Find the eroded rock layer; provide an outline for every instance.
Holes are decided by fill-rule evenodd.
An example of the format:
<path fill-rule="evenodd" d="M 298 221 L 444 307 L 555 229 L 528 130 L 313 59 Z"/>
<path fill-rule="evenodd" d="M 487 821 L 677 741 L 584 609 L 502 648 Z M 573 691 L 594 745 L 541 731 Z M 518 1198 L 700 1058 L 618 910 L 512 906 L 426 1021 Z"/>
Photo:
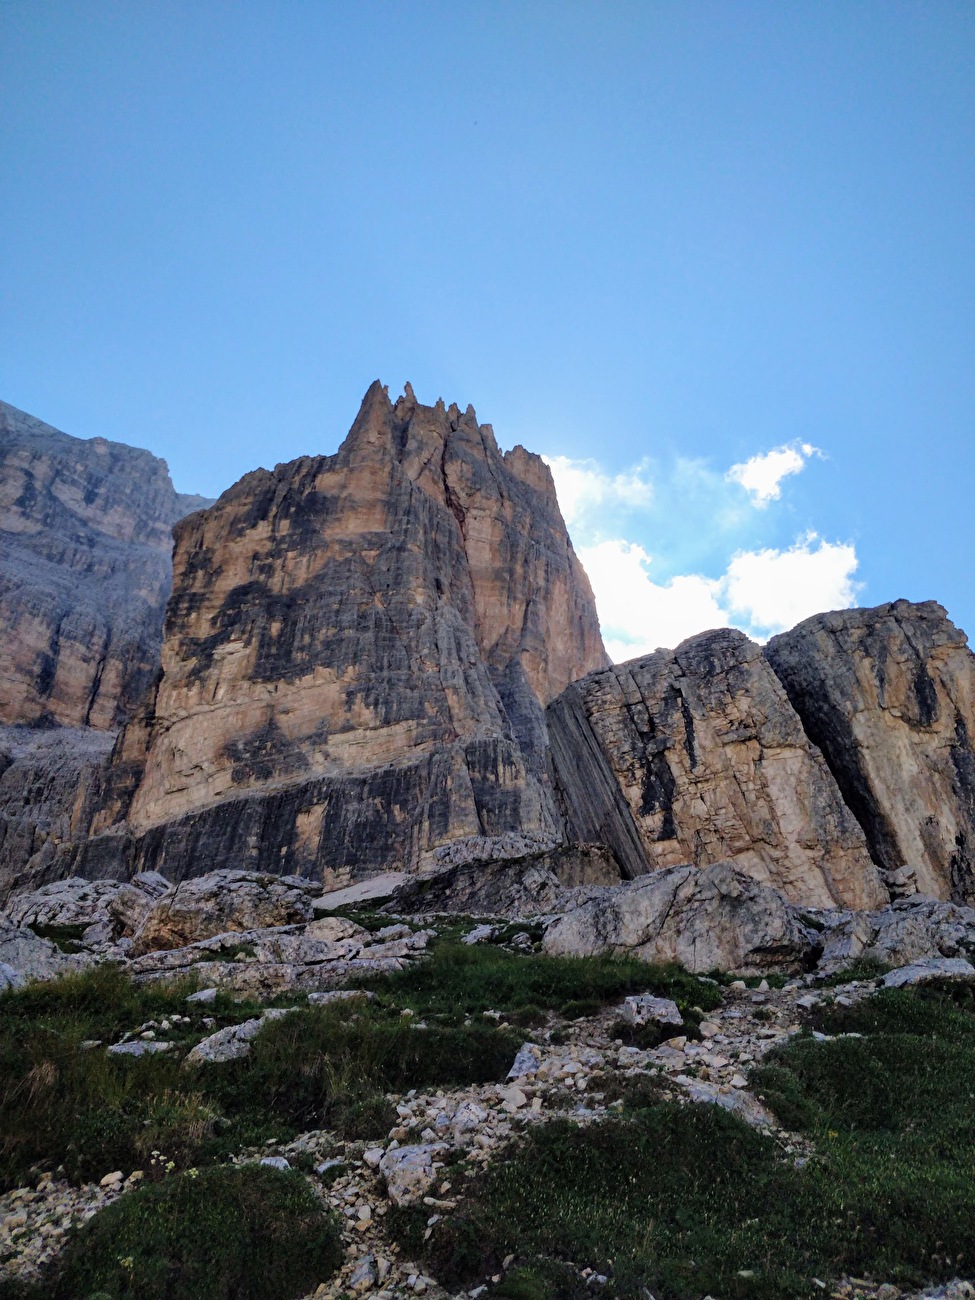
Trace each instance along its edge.
<path fill-rule="evenodd" d="M 765 651 L 814 743 L 823 751 L 846 801 L 864 827 L 874 859 L 890 872 L 912 866 L 920 893 L 961 902 L 975 902 L 975 659 L 963 634 L 948 620 L 945 610 L 934 602 L 915 604 L 903 600 L 871 609 L 854 609 L 818 615 L 770 641 Z"/>
<path fill-rule="evenodd" d="M 878 906 L 888 898 L 859 825 L 846 805 L 820 752 L 810 742 L 784 690 L 757 645 L 738 631 L 724 629 L 690 638 L 673 651 L 661 651 L 591 675 L 571 686 L 547 709 L 553 764 L 571 839 L 609 844 L 629 876 L 690 862 L 700 867 L 725 861 L 792 900 L 810 905 Z"/>
<path fill-rule="evenodd" d="M 349 436 L 335 456 L 309 457 L 247 475 L 209 510 L 193 515 L 175 529 L 174 586 L 167 614 L 161 677 L 147 706 L 126 730 L 115 754 L 108 805 L 93 827 L 98 832 L 124 821 L 134 841 L 128 869 L 157 868 L 176 880 L 224 865 L 311 874 L 336 882 L 421 863 L 430 851 L 453 840 L 517 830 L 557 841 L 561 827 L 547 787 L 544 705 L 576 678 L 606 663 L 591 591 L 566 533 L 549 471 L 540 459 L 518 447 L 504 454 L 471 409 L 420 406 L 410 390 L 393 405 L 378 382 L 369 391 Z"/>
<path fill-rule="evenodd" d="M 100 790 L 100 776 L 112 748 L 113 734 L 86 728 L 40 728 L 0 726 L 0 904 L 15 887 L 20 889 L 47 879 L 59 846 L 85 829 L 90 812 L 86 806 L 86 797 Z"/>
<path fill-rule="evenodd" d="M 175 493 L 165 462 L 145 451 L 99 438 L 84 440 L 71 437 L 4 403 L 0 403 L 0 672 L 0 724 L 61 724 L 109 731 L 129 717 L 152 680 L 158 660 L 164 610 L 171 579 L 172 523 L 208 501 Z"/>

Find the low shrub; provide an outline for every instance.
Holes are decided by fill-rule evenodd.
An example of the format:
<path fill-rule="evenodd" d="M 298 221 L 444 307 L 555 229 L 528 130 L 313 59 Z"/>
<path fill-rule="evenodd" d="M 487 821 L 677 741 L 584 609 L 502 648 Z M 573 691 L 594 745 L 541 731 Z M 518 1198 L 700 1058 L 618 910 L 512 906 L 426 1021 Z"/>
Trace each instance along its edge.
<path fill-rule="evenodd" d="M 650 992 L 673 999 L 684 1013 L 696 1005 L 705 1011 L 720 1004 L 720 990 L 712 983 L 698 979 L 675 965 L 655 967 L 631 958 L 613 957 L 571 958 L 516 954 L 488 945 L 471 946 L 445 942 L 437 945 L 430 959 L 405 970 L 366 981 L 364 985 L 378 992 L 387 1002 L 409 1008 L 426 1017 L 473 1015 L 492 1009 L 508 1014 L 527 1007 L 556 1011 L 573 1002 L 597 1008 L 632 993 Z"/>
<path fill-rule="evenodd" d="M 582 1128 L 561 1119 L 540 1127 L 481 1176 L 457 1214 L 435 1225 L 425 1248 L 434 1275 L 446 1286 L 467 1285 L 497 1269 L 505 1255 L 515 1254 L 520 1276 L 511 1285 L 544 1299 L 569 1296 L 584 1285 L 580 1269 L 587 1266 L 610 1278 L 607 1294 L 640 1300 L 646 1289 L 658 1297 L 776 1297 L 814 1293 L 809 1277 L 814 1248 L 818 1265 L 828 1227 L 816 1228 L 816 1244 L 797 1245 L 793 1239 L 797 1201 L 807 1222 L 817 1227 L 819 1202 L 807 1176 L 782 1164 L 772 1143 L 717 1107 L 685 1107 L 658 1101 L 631 1114 Z"/>
<path fill-rule="evenodd" d="M 512 1299 L 572 1300 L 585 1266 L 609 1278 L 602 1295 L 641 1300 L 648 1291 L 660 1300 L 696 1300 L 708 1293 L 732 1300 L 822 1295 L 822 1283 L 843 1274 L 880 1278 L 909 1288 L 971 1274 L 975 1266 L 975 1187 L 971 1176 L 975 1139 L 975 1020 L 964 992 L 958 989 L 885 991 L 850 1008 L 817 1008 L 818 1023 L 835 1037 L 823 1042 L 803 1033 L 775 1052 L 753 1073 L 753 1086 L 784 1124 L 809 1135 L 817 1153 L 800 1168 L 775 1143 L 714 1106 L 680 1106 L 658 1099 L 655 1080 L 594 1079 L 607 1102 L 623 1102 L 619 1116 L 583 1127 L 557 1120 L 535 1130 L 469 1184 L 457 1214 L 434 1225 L 428 1241 L 410 1244 L 446 1285 L 468 1285 L 497 1270 L 505 1256 L 515 1255 Z"/>
<path fill-rule="evenodd" d="M 474 1084 L 504 1079 L 522 1038 L 487 1026 L 413 1028 L 399 1019 L 382 1019 L 382 1011 L 346 1021 L 329 1008 L 298 1012 L 268 1024 L 255 1040 L 251 1055 L 227 1069 L 220 1065 L 201 1066 L 197 1072 L 201 1088 L 229 1116 L 258 1132 L 273 1129 L 279 1137 L 282 1125 L 293 1131 L 311 1127 L 330 1127 L 346 1137 L 372 1138 L 384 1134 L 396 1119 L 382 1093 L 415 1087 Z"/>
<path fill-rule="evenodd" d="M 268 1138 L 284 1139 L 307 1127 L 334 1127 L 344 1137 L 379 1138 L 396 1120 L 383 1092 L 414 1087 L 485 1082 L 504 1078 L 522 1038 L 518 1033 L 506 1034 L 489 1025 L 416 1029 L 385 1011 L 346 1006 L 300 1010 L 263 1027 L 248 1058 L 220 1065 L 184 1068 L 180 1050 L 138 1058 L 109 1056 L 102 1047 L 84 1047 L 86 1040 L 114 1041 L 147 1019 L 187 1012 L 186 987 L 136 986 L 110 966 L 0 996 L 0 1188 L 22 1184 L 35 1168 L 63 1165 L 70 1178 L 80 1181 L 102 1176 L 107 1170 L 143 1167 L 154 1149 L 181 1166 L 205 1164 Z M 201 1015 L 212 1013 L 221 1024 L 237 1022 L 260 1011 L 254 1004 L 234 1004 L 225 994 L 199 1012 L 191 1029 L 175 1025 L 165 1036 L 187 1046 L 205 1034 Z"/>
<path fill-rule="evenodd" d="M 254 1165 L 185 1171 L 125 1195 L 93 1217 L 73 1235 L 58 1262 L 48 1293 L 55 1300 L 77 1300 L 97 1294 L 108 1300 L 295 1300 L 329 1278 L 343 1259 L 338 1224 L 322 1207 L 301 1174 Z"/>

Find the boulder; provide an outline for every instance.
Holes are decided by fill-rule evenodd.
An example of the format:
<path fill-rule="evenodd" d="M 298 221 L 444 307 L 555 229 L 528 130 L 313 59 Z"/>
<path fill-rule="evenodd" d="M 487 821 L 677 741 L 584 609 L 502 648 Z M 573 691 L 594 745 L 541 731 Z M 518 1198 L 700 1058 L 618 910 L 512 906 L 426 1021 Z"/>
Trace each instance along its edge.
<path fill-rule="evenodd" d="M 110 1046 L 105 1050 L 109 1056 L 140 1058 L 149 1055 L 166 1053 L 172 1050 L 174 1044 L 168 1041 L 140 1039 Z"/>
<path fill-rule="evenodd" d="M 512 837 L 498 846 L 482 839 L 465 843 L 465 852 L 456 854 L 459 860 L 446 865 L 451 855 L 444 855 L 439 867 L 407 881 L 395 890 L 385 910 L 399 914 L 454 912 L 470 915 L 528 916 L 550 913 L 563 908 L 571 890 L 589 886 L 603 886 L 618 883 L 623 876 L 613 852 L 601 845 L 572 844 L 528 851 L 517 857 L 499 856 L 516 848 Z M 479 849 L 487 856 L 474 856 Z"/>
<path fill-rule="evenodd" d="M 133 954 L 140 955 L 157 950 L 180 948 L 199 940 L 229 931 L 248 931 L 260 928 L 286 926 L 312 919 L 311 899 L 318 889 L 305 880 L 234 870 L 221 870 L 180 883 L 160 898 L 146 915 L 134 937 Z"/>
<path fill-rule="evenodd" d="M 430 1143 L 404 1146 L 388 1150 L 380 1161 L 379 1169 L 385 1180 L 389 1198 L 396 1206 L 413 1205 L 426 1195 L 436 1176 L 434 1161 L 447 1148 L 445 1143 Z"/>
<path fill-rule="evenodd" d="M 0 992 L 12 989 L 17 989 L 23 987 L 27 981 L 24 975 L 5 962 L 0 962 Z"/>
<path fill-rule="evenodd" d="M 915 895 L 873 912 L 818 912 L 810 914 L 810 918 L 821 930 L 822 953 L 817 969 L 824 974 L 836 973 L 857 960 L 874 960 L 889 966 L 902 967 L 920 960 L 964 957 L 975 954 L 975 909 Z"/>
<path fill-rule="evenodd" d="M 130 883 L 108 880 L 89 881 L 75 876 L 45 885 L 33 891 L 17 895 L 5 906 L 6 915 L 18 925 L 82 925 L 99 928 L 97 938 L 108 943 L 124 936 L 131 936 L 140 926 L 156 902 L 171 889 L 170 882 L 156 872 L 138 874 Z M 82 941 L 87 942 L 89 936 L 82 936 Z"/>
<path fill-rule="evenodd" d="M 657 997 L 650 994 L 640 994 L 626 997 L 620 1010 L 622 1019 L 635 1026 L 653 1025 L 658 1027 L 683 1025 L 683 1018 L 675 1002 L 669 999 Z"/>
<path fill-rule="evenodd" d="M 547 928 L 542 945 L 546 954 L 562 956 L 592 956 L 605 953 L 629 955 L 651 963 L 675 961 L 696 974 L 716 970 L 746 974 L 775 968 L 796 970 L 809 960 L 815 948 L 815 936 L 779 892 L 760 884 L 727 862 L 701 868 L 685 866 L 656 871 L 626 884 L 607 889 L 563 915 Z"/>
<path fill-rule="evenodd" d="M 673 650 L 663 650 L 593 674 L 570 686 L 547 710 L 553 769 L 571 838 L 610 845 L 628 877 L 689 862 L 702 867 L 725 861 L 794 902 L 817 906 L 877 907 L 888 901 L 888 893 L 869 854 L 863 831 L 843 799 L 823 756 L 807 737 L 797 713 L 759 646 L 734 629 L 722 629 L 690 638 Z"/>
<path fill-rule="evenodd" d="M 409 932 L 412 937 L 399 943 L 386 944 L 370 942 L 379 937 L 361 929 L 361 937 L 331 941 L 308 936 L 307 926 L 295 925 L 220 933 L 179 948 L 155 950 L 132 958 L 127 968 L 136 980 L 171 979 L 180 976 L 193 976 L 208 985 L 264 999 L 285 992 L 309 993 L 338 988 L 353 977 L 401 970 L 408 959 L 422 953 L 432 931 Z"/>
<path fill-rule="evenodd" d="M 765 653 L 811 738 L 825 756 L 846 801 L 863 826 L 874 861 L 893 874 L 908 864 L 913 869 L 916 887 L 923 895 L 975 904 L 975 660 L 965 637 L 936 602 L 913 603 L 900 600 L 882 606 L 816 615 L 768 642 Z"/>
<path fill-rule="evenodd" d="M 287 1009 L 269 1009 L 260 1016 L 232 1026 L 228 1026 L 203 1039 L 190 1050 L 185 1059 L 186 1065 L 222 1063 L 242 1058 L 250 1053 L 254 1039 L 267 1022 L 284 1017 L 289 1013 Z"/>
<path fill-rule="evenodd" d="M 888 988 L 898 988 L 945 980 L 960 980 L 971 981 L 975 980 L 975 966 L 965 959 L 940 957 L 923 960 L 888 972 L 883 979 L 884 986 Z"/>
<path fill-rule="evenodd" d="M 18 927 L 0 916 L 0 963 L 12 970 L 23 980 L 43 980 L 56 978 L 64 974 L 82 969 L 92 959 L 63 953 L 50 941 L 40 937 L 27 928 Z"/>

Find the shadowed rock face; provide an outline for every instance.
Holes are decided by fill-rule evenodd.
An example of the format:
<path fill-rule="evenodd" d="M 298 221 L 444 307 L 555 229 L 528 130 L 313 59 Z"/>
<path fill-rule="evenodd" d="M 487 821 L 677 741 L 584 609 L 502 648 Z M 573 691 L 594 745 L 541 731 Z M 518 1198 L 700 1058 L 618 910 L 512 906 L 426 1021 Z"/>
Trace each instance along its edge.
<path fill-rule="evenodd" d="M 765 652 L 810 735 L 826 757 L 847 802 L 865 830 L 874 859 L 887 870 L 913 866 L 921 894 L 968 903 L 975 900 L 975 662 L 964 635 L 949 620 L 940 604 L 899 601 L 871 609 L 855 609 L 818 615 L 770 641 Z"/>
<path fill-rule="evenodd" d="M 111 730 L 129 717 L 155 675 L 161 641 L 163 614 L 171 579 L 171 526 L 177 519 L 208 501 L 175 493 L 165 462 L 147 452 L 99 438 L 80 440 L 69 436 L 4 403 L 0 403 L 0 640 L 0 724 L 53 724 Z"/>
<path fill-rule="evenodd" d="M 420 863 L 434 847 L 465 836 L 493 836 L 514 829 L 557 840 L 561 827 L 546 782 L 545 704 L 578 676 L 607 663 L 589 584 L 570 545 L 547 466 L 521 447 L 501 455 L 489 426 L 479 426 L 472 409 L 419 406 L 410 389 L 393 405 L 378 382 L 369 391 L 349 436 L 335 456 L 307 458 L 247 475 L 209 510 L 186 519 L 175 531 L 174 586 L 167 612 L 161 676 L 149 704 L 128 727 L 115 753 L 109 805 L 95 823 L 96 832 L 124 819 L 136 841 L 129 869 L 154 867 L 177 879 L 224 865 L 320 875 L 339 881 Z"/>
<path fill-rule="evenodd" d="M 112 748 L 113 734 L 86 728 L 56 728 L 0 727 L 0 905 L 5 901 L 12 888 L 25 888 L 34 879 L 45 881 L 59 844 L 87 825 L 85 796 L 99 789 L 99 776 Z"/>
<path fill-rule="evenodd" d="M 724 629 L 690 638 L 673 651 L 661 651 L 591 675 L 570 687 L 548 710 L 553 765 L 571 838 L 608 843 L 630 876 L 690 862 L 703 867 L 723 860 L 796 902 L 814 905 L 880 906 L 888 898 L 858 823 L 844 803 L 820 752 L 810 743 L 784 691 L 758 647 L 740 632 Z"/>

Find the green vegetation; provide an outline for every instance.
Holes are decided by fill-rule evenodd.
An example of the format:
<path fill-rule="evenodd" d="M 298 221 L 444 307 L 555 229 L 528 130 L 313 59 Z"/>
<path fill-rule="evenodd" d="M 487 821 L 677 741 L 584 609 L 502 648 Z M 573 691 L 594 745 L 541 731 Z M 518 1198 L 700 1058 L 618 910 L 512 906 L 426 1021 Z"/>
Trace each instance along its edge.
<path fill-rule="evenodd" d="M 863 1035 L 822 1042 L 804 1034 L 777 1052 L 754 1076 L 758 1092 L 786 1125 L 807 1133 L 818 1154 L 800 1167 L 773 1142 L 716 1107 L 676 1105 L 659 1099 L 652 1083 L 617 1088 L 620 1116 L 583 1128 L 562 1120 L 540 1127 L 472 1182 L 457 1214 L 435 1225 L 428 1240 L 406 1212 L 391 1222 L 405 1247 L 426 1258 L 431 1271 L 446 1285 L 469 1285 L 496 1270 L 507 1254 L 517 1257 L 503 1288 L 510 1300 L 573 1300 L 585 1293 L 583 1266 L 608 1277 L 603 1295 L 639 1300 L 645 1288 L 661 1300 L 697 1300 L 708 1292 L 725 1300 L 762 1300 L 823 1294 L 819 1282 L 847 1273 L 913 1285 L 969 1274 L 975 1266 L 975 1187 L 971 1175 L 975 1143 L 975 1031 L 971 991 L 957 987 L 937 993 L 891 990 L 849 1009 L 823 1009 L 819 1023 L 827 1033 Z M 601 1078 L 597 1084 L 611 1100 L 612 1083 Z"/>
<path fill-rule="evenodd" d="M 188 1171 L 139 1188 L 97 1214 L 70 1239 L 48 1294 L 56 1300 L 75 1300 L 96 1295 L 107 1300 L 293 1300 L 332 1275 L 343 1260 L 338 1225 L 322 1208 L 302 1175 L 256 1166 Z"/>
<path fill-rule="evenodd" d="M 396 1118 L 382 1093 L 432 1085 L 460 1086 L 504 1079 L 522 1039 L 482 1024 L 463 1028 L 413 1028 L 406 1020 L 385 1018 L 382 1008 L 355 1014 L 345 1021 L 339 1009 L 326 1008 L 292 1014 L 267 1025 L 255 1041 L 252 1053 L 229 1070 L 219 1065 L 201 1066 L 194 1072 L 206 1094 L 238 1122 L 238 1138 L 255 1142 L 263 1132 L 280 1136 L 312 1127 L 329 1127 L 348 1137 L 374 1138 L 384 1135 Z"/>
<path fill-rule="evenodd" d="M 378 992 L 386 1002 L 411 1009 L 424 1017 L 452 1022 L 493 1009 L 508 1014 L 527 1009 L 557 1011 L 569 1015 L 590 1014 L 599 1007 L 633 993 L 648 992 L 673 999 L 684 1013 L 695 1005 L 705 1011 L 720 1004 L 720 992 L 714 984 L 697 979 L 676 965 L 653 967 L 632 958 L 561 958 L 538 955 L 522 956 L 487 945 L 470 946 L 446 942 L 437 945 L 430 959 L 401 972 L 368 980 L 364 985 Z"/>
<path fill-rule="evenodd" d="M 755 1076 L 756 1090 L 786 1124 L 810 1135 L 823 1155 L 820 1177 L 829 1199 L 829 1212 L 844 1238 L 845 1266 L 852 1274 L 871 1269 L 892 1280 L 916 1281 L 970 1273 L 975 1265 L 975 1185 L 972 1178 L 975 1136 L 975 1003 L 970 985 L 943 990 L 884 990 L 851 1008 L 827 1007 L 816 1012 L 816 1027 L 831 1034 L 860 1034 L 820 1043 L 805 1035 L 774 1055 Z"/>
<path fill-rule="evenodd" d="M 300 1010 L 264 1026 L 247 1058 L 230 1063 L 183 1067 L 184 1050 L 211 1031 L 201 1024 L 204 1014 L 221 1025 L 237 1023 L 261 1011 L 254 1003 L 233 1003 L 225 993 L 202 1009 L 186 1003 L 187 986 L 135 985 L 112 967 L 101 968 L 0 996 L 0 1188 L 19 1184 L 35 1169 L 64 1165 L 69 1177 L 81 1181 L 102 1176 L 108 1169 L 145 1167 L 153 1151 L 161 1151 L 179 1167 L 207 1163 L 271 1137 L 282 1140 L 310 1127 L 332 1127 L 345 1137 L 376 1137 L 388 1130 L 394 1118 L 383 1092 L 432 1085 L 460 1085 L 503 1078 L 522 1039 L 484 1024 L 462 1028 L 415 1028 L 393 1011 L 354 1004 Z M 178 1043 L 172 1052 L 135 1058 L 107 1056 L 103 1048 L 83 1046 L 94 1039 L 109 1044 L 148 1019 L 164 1020 L 193 1010 L 191 1025 L 175 1023 L 157 1035 Z"/>
<path fill-rule="evenodd" d="M 856 981 L 876 980 L 881 978 L 891 969 L 888 965 L 874 958 L 863 958 L 855 961 L 843 969 L 817 982 L 817 987 L 828 988 Z"/>
<path fill-rule="evenodd" d="M 37 936 L 51 941 L 62 951 L 68 953 L 75 953 L 81 950 L 80 940 L 83 934 L 88 927 L 87 923 L 61 924 L 48 924 L 36 923 L 27 927 Z"/>

